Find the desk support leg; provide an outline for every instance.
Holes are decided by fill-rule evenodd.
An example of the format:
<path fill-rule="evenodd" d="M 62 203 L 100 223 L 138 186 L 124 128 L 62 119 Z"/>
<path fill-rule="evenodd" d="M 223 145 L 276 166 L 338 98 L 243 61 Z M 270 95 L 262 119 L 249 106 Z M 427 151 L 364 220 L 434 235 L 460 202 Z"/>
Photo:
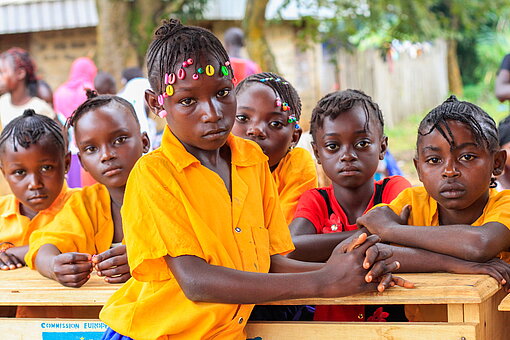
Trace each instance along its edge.
<path fill-rule="evenodd" d="M 497 309 L 499 303 L 506 295 L 505 291 L 501 290 L 480 304 L 464 304 L 464 322 L 470 322 L 477 323 L 477 339 L 482 340 L 507 340 L 510 333 L 510 313 L 506 312 L 499 312 Z"/>
<path fill-rule="evenodd" d="M 448 320 L 449 323 L 460 323 L 464 322 L 464 309 L 462 304 L 448 304 L 447 306 Z"/>

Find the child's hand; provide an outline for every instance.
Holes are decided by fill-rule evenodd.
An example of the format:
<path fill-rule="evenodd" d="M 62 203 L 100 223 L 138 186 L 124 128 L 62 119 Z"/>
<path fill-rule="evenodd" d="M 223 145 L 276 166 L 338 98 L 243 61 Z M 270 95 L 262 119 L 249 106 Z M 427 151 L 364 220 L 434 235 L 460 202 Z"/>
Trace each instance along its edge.
<path fill-rule="evenodd" d="M 17 258 L 14 254 L 10 254 L 8 250 L 6 251 L 0 252 L 0 269 L 3 270 L 11 270 L 23 267 L 23 262 Z"/>
<path fill-rule="evenodd" d="M 64 253 L 54 257 L 51 264 L 51 268 L 54 279 L 65 286 L 78 288 L 87 282 L 90 277 L 90 274 L 92 270 L 91 254 L 72 252 L 70 253 Z"/>
<path fill-rule="evenodd" d="M 377 290 L 381 291 L 393 285 L 394 280 L 390 272 L 399 268 L 399 264 L 395 261 L 386 263 L 383 259 L 376 261 L 370 270 L 372 278 L 371 282 L 367 282 L 367 275 L 369 272 L 363 265 L 367 253 L 375 252 L 381 255 L 376 255 L 375 259 L 392 256 L 386 252 L 379 252 L 370 248 L 380 241 L 379 237 L 375 235 L 369 237 L 365 234 L 360 234 L 358 238 L 354 238 L 350 244 L 346 246 L 341 244 L 335 249 L 326 264 L 321 270 L 325 275 L 323 279 L 324 285 L 323 296 L 328 297 L 337 297 L 343 295 L 350 295 L 364 292 Z"/>
<path fill-rule="evenodd" d="M 104 276 L 107 283 L 122 283 L 127 281 L 131 276 L 127 258 L 126 247 L 125 245 L 120 245 L 92 257 L 92 261 L 94 268 L 99 276 Z"/>
<path fill-rule="evenodd" d="M 366 227 L 370 233 L 379 235 L 385 241 L 385 231 L 392 226 L 397 225 L 406 225 L 411 211 L 411 205 L 406 205 L 401 212 L 400 216 L 394 213 L 388 206 L 384 206 L 373 209 L 357 219 L 357 223 L 359 228 Z"/>
<path fill-rule="evenodd" d="M 510 292 L 510 265 L 504 261 L 498 258 L 495 258 L 484 263 L 473 262 L 467 261 L 463 261 L 463 265 L 459 268 L 455 268 L 454 272 L 460 274 L 485 274 L 489 275 L 498 281 L 503 287 L 507 292 Z"/>

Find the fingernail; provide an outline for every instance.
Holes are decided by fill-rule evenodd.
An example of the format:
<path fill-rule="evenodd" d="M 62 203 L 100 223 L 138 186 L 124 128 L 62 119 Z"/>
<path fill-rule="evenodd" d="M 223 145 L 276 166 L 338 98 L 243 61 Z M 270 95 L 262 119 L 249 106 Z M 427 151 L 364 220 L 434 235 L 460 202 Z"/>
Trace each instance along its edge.
<path fill-rule="evenodd" d="M 363 264 L 364 269 L 368 269 L 370 267 L 370 263 L 367 262 Z"/>
<path fill-rule="evenodd" d="M 17 264 L 17 267 L 20 268 L 24 265 L 21 264 Z"/>

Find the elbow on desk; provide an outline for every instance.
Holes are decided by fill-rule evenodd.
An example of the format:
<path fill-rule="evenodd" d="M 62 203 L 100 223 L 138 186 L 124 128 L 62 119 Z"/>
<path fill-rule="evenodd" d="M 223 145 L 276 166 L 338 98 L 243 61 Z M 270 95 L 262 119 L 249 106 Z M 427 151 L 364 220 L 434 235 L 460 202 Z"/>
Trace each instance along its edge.
<path fill-rule="evenodd" d="M 492 244 L 482 235 L 480 235 L 475 242 L 472 243 L 472 246 L 468 246 L 465 250 L 464 259 L 469 261 L 483 263 L 481 262 L 486 262 L 497 256 L 494 252 L 494 248 Z"/>

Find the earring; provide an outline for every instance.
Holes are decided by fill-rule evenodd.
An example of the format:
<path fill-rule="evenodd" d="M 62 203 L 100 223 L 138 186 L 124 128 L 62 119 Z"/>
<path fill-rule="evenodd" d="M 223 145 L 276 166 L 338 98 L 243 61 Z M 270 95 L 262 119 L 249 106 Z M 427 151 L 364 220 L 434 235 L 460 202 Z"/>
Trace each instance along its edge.
<path fill-rule="evenodd" d="M 489 188 L 496 188 L 497 186 L 496 178 L 495 177 L 491 177 L 490 181 Z"/>
<path fill-rule="evenodd" d="M 162 110 L 158 112 L 157 114 L 160 118 L 164 118 L 168 115 L 167 114 L 166 110 Z"/>

